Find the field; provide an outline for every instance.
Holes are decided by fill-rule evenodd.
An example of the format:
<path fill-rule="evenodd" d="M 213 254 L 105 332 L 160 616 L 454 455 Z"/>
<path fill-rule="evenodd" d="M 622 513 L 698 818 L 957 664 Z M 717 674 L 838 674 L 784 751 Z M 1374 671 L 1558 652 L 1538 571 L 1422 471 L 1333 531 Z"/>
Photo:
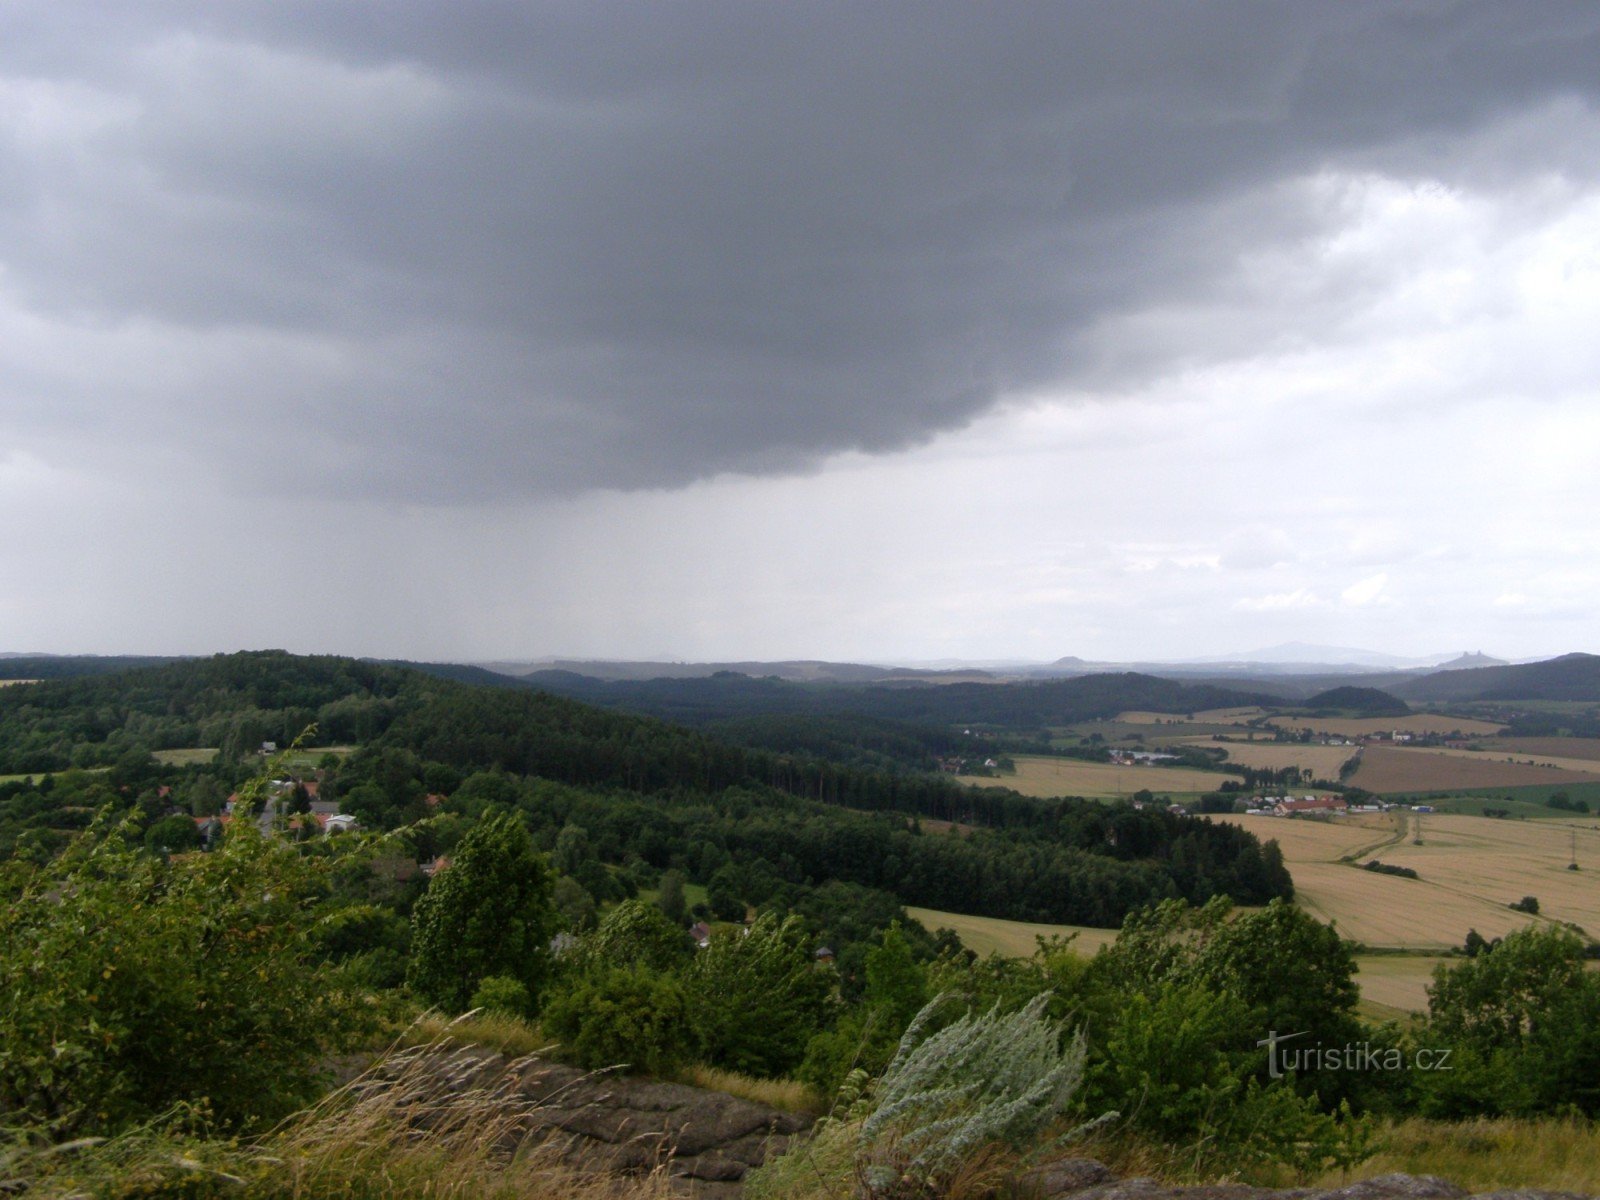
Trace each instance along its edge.
<path fill-rule="evenodd" d="M 1227 751 L 1228 764 L 1257 769 L 1278 769 L 1293 767 L 1310 770 L 1316 779 L 1337 780 L 1341 766 L 1356 753 L 1357 748 L 1294 743 L 1215 741 L 1209 738 L 1185 738 L 1182 744 Z"/>
<path fill-rule="evenodd" d="M 1184 719 L 1202 723 L 1235 726 L 1241 725 L 1251 719 L 1265 715 L 1267 710 L 1257 707 L 1238 707 L 1224 709 L 1206 710 L 1187 715 Z M 1139 711 L 1130 711 L 1119 714 L 1116 721 L 1129 724 L 1165 724 L 1182 723 L 1174 714 Z"/>
<path fill-rule="evenodd" d="M 948 928 L 956 932 L 965 946 L 982 957 L 996 952 L 1006 957 L 1027 957 L 1035 952 L 1038 937 L 1077 935 L 1073 946 L 1085 954 L 1092 954 L 1115 940 L 1117 930 L 1063 925 L 1048 925 L 966 915 L 921 908 L 908 907 L 905 911 L 932 932 L 940 928 Z"/>
<path fill-rule="evenodd" d="M 0 687 L 18 684 L 37 682 L 36 680 L 20 679 L 0 679 Z"/>
<path fill-rule="evenodd" d="M 1378 794 L 1406 792 L 1544 785 L 1600 780 L 1600 769 L 1571 770 L 1512 762 L 1475 752 L 1428 748 L 1407 748 L 1372 745 L 1364 750 L 1361 766 L 1349 782 Z M 1579 767 L 1586 765 L 1583 760 L 1572 759 Z"/>
<path fill-rule="evenodd" d="M 1425 753 L 1514 765 L 1535 766 L 1573 772 L 1594 779 L 1600 779 L 1600 761 L 1578 756 L 1565 757 L 1552 753 L 1535 754 L 1524 748 L 1513 750 L 1498 749 L 1494 750 L 1447 747 L 1405 747 L 1407 753 Z"/>
<path fill-rule="evenodd" d="M 1403 717 L 1370 718 L 1274 717 L 1267 724 L 1287 730 L 1311 729 L 1315 732 L 1350 737 L 1397 732 L 1416 734 L 1444 734 L 1459 733 L 1467 737 L 1492 736 L 1504 728 L 1496 723 L 1469 718 L 1425 713 L 1414 713 Z"/>
<path fill-rule="evenodd" d="M 184 766 L 209 763 L 215 759 L 218 748 L 203 748 L 173 749 L 154 751 L 152 757 L 159 763 L 175 766 Z"/>
<path fill-rule="evenodd" d="M 1455 963 L 1462 960 L 1431 955 L 1357 955 L 1358 980 L 1364 1007 L 1371 1015 L 1382 1018 L 1399 1013 L 1425 1012 L 1427 1008 L 1426 989 L 1431 982 L 1435 967 L 1442 963 Z"/>
<path fill-rule="evenodd" d="M 1433 814 L 1421 817 L 1422 845 L 1415 844 L 1418 817 L 1410 813 L 1321 822 L 1254 816 L 1226 816 L 1213 818 L 1243 825 L 1263 839 L 1277 839 L 1295 882 L 1298 903 L 1321 919 L 1335 923 L 1344 936 L 1373 947 L 1439 951 L 1461 945 L 1467 931 L 1474 928 L 1487 938 L 1499 937 L 1534 920 L 1568 921 L 1600 934 L 1600 895 L 1592 876 L 1600 867 L 1600 824 L 1593 820 L 1502 821 L 1470 816 Z M 1364 871 L 1341 858 L 1362 861 L 1375 857 L 1387 864 L 1411 867 L 1420 874 L 1416 880 Z M 1529 895 L 1539 898 L 1541 913 L 1537 919 L 1512 910 L 1507 905 Z M 1580 871 L 1567 870 L 1575 844 Z"/>
<path fill-rule="evenodd" d="M 996 952 L 1004 957 L 1026 957 L 1035 953 L 1038 937 L 1076 935 L 1073 947 L 1089 956 L 1115 941 L 1117 930 L 1063 925 L 1036 924 L 909 907 L 905 911 L 931 932 L 944 927 L 956 932 L 965 946 L 982 957 Z M 1431 979 L 1433 966 L 1445 959 L 1437 956 L 1399 955 L 1358 955 L 1358 980 L 1368 1011 L 1380 1020 L 1427 1008 L 1425 989 Z"/>
<path fill-rule="evenodd" d="M 1532 757 L 1542 761 L 1550 761 L 1563 758 L 1588 762 L 1600 762 L 1600 739 L 1547 737 L 1549 738 L 1492 738 L 1481 743 L 1486 751 L 1508 753 L 1518 757 Z"/>
<path fill-rule="evenodd" d="M 1136 741 L 1153 745 L 1175 740 L 1196 737 L 1208 737 L 1213 734 L 1239 735 L 1244 727 L 1232 724 L 1183 721 L 1177 718 L 1168 718 L 1157 727 L 1148 722 L 1106 721 L 1090 721 L 1052 730 L 1058 742 L 1067 745 L 1075 745 L 1096 734 L 1109 743 L 1124 743 Z"/>
<path fill-rule="evenodd" d="M 1189 794 L 1215 791 L 1224 781 L 1235 776 L 1183 768 L 1168 768 L 1153 766 L 1123 766 L 1041 756 L 1016 756 L 1016 773 L 1003 775 L 975 786 L 1009 787 L 1025 795 L 1045 798 L 1063 796 L 1105 797 L 1131 794 L 1142 789 L 1161 794 Z"/>

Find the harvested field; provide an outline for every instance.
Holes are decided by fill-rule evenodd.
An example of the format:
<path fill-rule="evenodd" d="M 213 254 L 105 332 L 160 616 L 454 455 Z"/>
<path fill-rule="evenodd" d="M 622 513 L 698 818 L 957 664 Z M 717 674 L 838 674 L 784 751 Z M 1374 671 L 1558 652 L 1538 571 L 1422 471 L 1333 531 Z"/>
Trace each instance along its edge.
<path fill-rule="evenodd" d="M 1182 744 L 1205 748 L 1226 750 L 1228 764 L 1258 769 L 1279 769 L 1294 767 L 1311 770 L 1316 779 L 1337 780 L 1340 767 L 1358 752 L 1354 746 L 1303 745 L 1294 743 L 1215 741 L 1209 738 L 1185 738 Z"/>
<path fill-rule="evenodd" d="M 1470 928 L 1491 939 L 1539 919 L 1569 921 L 1600 934 L 1600 894 L 1593 877 L 1600 869 L 1600 822 L 1590 819 L 1511 822 L 1480 817 L 1433 814 L 1422 817 L 1422 846 L 1414 845 L 1417 817 L 1409 812 L 1326 822 L 1239 816 L 1216 817 L 1278 841 L 1295 883 L 1298 903 L 1320 919 L 1336 923 L 1342 935 L 1377 948 L 1442 949 L 1459 946 Z M 1416 880 L 1365 871 L 1339 859 L 1351 856 L 1417 870 Z M 1508 904 L 1530 894 L 1540 899 L 1541 913 L 1537 919 L 1510 909 Z M 1575 836 L 1580 872 L 1566 870 Z"/>
<path fill-rule="evenodd" d="M 209 763 L 214 760 L 218 752 L 218 748 L 189 748 L 187 749 L 171 749 L 154 751 L 152 756 L 157 762 L 167 765 L 180 766 Z"/>
<path fill-rule="evenodd" d="M 1400 731 L 1415 734 L 1448 734 L 1458 732 L 1465 736 L 1491 736 L 1501 731 L 1502 725 L 1477 719 L 1433 714 L 1411 714 L 1403 717 L 1346 719 L 1342 718 L 1274 717 L 1268 724 L 1288 730 L 1311 729 L 1316 732 L 1352 737 Z"/>
<path fill-rule="evenodd" d="M 1124 766 L 1042 756 L 1016 756 L 1016 773 L 976 782 L 976 786 L 1009 787 L 1025 795 L 1045 798 L 1069 795 L 1103 797 L 1126 795 L 1145 789 L 1160 794 L 1191 794 L 1215 791 L 1223 782 L 1236 776 L 1190 769 L 1152 766 Z"/>
<path fill-rule="evenodd" d="M 1373 745 L 1365 748 L 1361 767 L 1349 782 L 1375 793 L 1458 790 L 1549 784 L 1600 779 L 1600 765 L 1589 771 L 1575 771 L 1507 762 L 1473 752 L 1426 748 L 1405 748 Z"/>
<path fill-rule="evenodd" d="M 1502 755 L 1510 754 L 1518 758 L 1533 758 L 1543 761 L 1565 759 L 1600 763 L 1600 739 L 1550 737 L 1546 738 L 1492 738 L 1481 743 L 1485 750 Z"/>
<path fill-rule="evenodd" d="M 1362 856 L 1362 851 L 1394 842 L 1401 836 L 1402 830 L 1394 814 L 1371 813 L 1329 818 L 1295 817 L 1237 814 L 1216 816 L 1212 819 L 1240 825 L 1262 841 L 1277 840 L 1293 873 L 1298 862 L 1334 862 L 1345 856 Z"/>
<path fill-rule="evenodd" d="M 956 932 L 965 946 L 982 957 L 996 952 L 1006 957 L 1028 957 L 1037 949 L 1037 937 L 1077 935 L 1073 945 L 1084 954 L 1091 955 L 1115 940 L 1118 930 L 1064 925 L 1048 925 L 966 915 L 908 906 L 905 911 L 931 931 L 947 927 Z"/>
<path fill-rule="evenodd" d="M 1415 845 L 1410 837 L 1379 855 L 1385 863 L 1411 867 L 1435 890 L 1477 897 L 1494 906 L 1502 907 L 1529 894 L 1540 901 L 1540 918 L 1571 922 L 1600 936 L 1600 893 L 1595 874 L 1600 871 L 1600 823 L 1593 818 L 1516 822 L 1440 814 L 1423 817 L 1422 846 Z M 1567 870 L 1575 848 L 1580 871 Z M 1504 910 L 1521 925 L 1527 917 Z M 1499 936 L 1488 929 L 1477 926 L 1484 936 Z"/>
<path fill-rule="evenodd" d="M 1180 739 L 1218 734 L 1235 735 L 1241 732 L 1242 726 L 1175 720 L 1158 726 L 1147 723 L 1111 721 L 1084 722 L 1052 731 L 1058 736 L 1063 736 L 1075 741 L 1097 734 L 1111 744 L 1136 740 L 1153 746 Z"/>
<path fill-rule="evenodd" d="M 1358 955 L 1357 959 L 1358 981 L 1363 1001 L 1407 1013 L 1427 1011 L 1426 989 L 1432 982 L 1433 970 L 1441 963 L 1455 964 L 1464 960 L 1439 956 L 1402 955 Z"/>
<path fill-rule="evenodd" d="M 1192 720 L 1205 723 L 1231 725 L 1242 724 L 1250 719 L 1264 715 L 1268 711 L 1257 707 L 1239 707 L 1200 711 L 1189 715 L 1138 711 L 1129 711 L 1118 715 L 1116 721 L 1133 724 L 1160 724 L 1183 720 Z"/>
<path fill-rule="evenodd" d="M 1448 747 L 1405 747 L 1408 753 L 1424 753 L 1465 758 L 1469 760 L 1514 765 L 1547 767 L 1591 776 L 1600 771 L 1600 761 L 1582 757 L 1564 757 L 1553 754 L 1536 754 L 1524 749 L 1513 750 L 1503 749 L 1475 749 Z"/>

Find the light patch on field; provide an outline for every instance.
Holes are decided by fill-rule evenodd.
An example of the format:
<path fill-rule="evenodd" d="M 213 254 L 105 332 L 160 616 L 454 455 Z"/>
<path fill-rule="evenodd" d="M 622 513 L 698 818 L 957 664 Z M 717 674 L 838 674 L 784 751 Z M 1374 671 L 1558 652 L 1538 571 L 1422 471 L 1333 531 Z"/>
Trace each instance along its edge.
<path fill-rule="evenodd" d="M 1006 957 L 1029 957 L 1036 951 L 1038 938 L 1075 935 L 1074 948 L 1089 956 L 1116 940 L 1117 930 L 1065 925 L 1040 924 L 966 915 L 922 908 L 907 907 L 906 912 L 931 932 L 941 928 L 949 928 L 957 934 L 965 946 L 983 958 L 994 952 Z"/>
<path fill-rule="evenodd" d="M 1349 782 L 1374 793 L 1461 790 L 1552 784 L 1600 780 L 1600 770 L 1592 763 L 1587 771 L 1569 771 L 1551 767 L 1532 766 L 1467 751 L 1449 753 L 1430 748 L 1408 748 L 1372 745 L 1365 748 L 1361 767 Z"/>
<path fill-rule="evenodd" d="M 25 679 L 0 679 L 0 687 L 12 685 L 23 684 L 38 682 L 37 680 Z"/>
<path fill-rule="evenodd" d="M 1417 734 L 1448 734 L 1458 732 L 1466 736 L 1490 736 L 1500 732 L 1504 726 L 1490 722 L 1469 718 L 1431 714 L 1411 714 L 1401 717 L 1346 719 L 1342 718 L 1276 717 L 1267 723 L 1275 727 L 1296 731 L 1309 728 L 1313 731 L 1351 737 L 1397 732 Z"/>
<path fill-rule="evenodd" d="M 1124 766 L 1042 756 L 1016 756 L 1016 773 L 1003 775 L 987 781 L 974 781 L 976 786 L 1007 787 L 1029 796 L 1048 798 L 1062 796 L 1106 797 L 1127 796 L 1144 789 L 1160 794 L 1190 794 L 1216 791 L 1223 782 L 1236 776 L 1190 769 L 1147 766 Z"/>
<path fill-rule="evenodd" d="M 1356 754 L 1357 747 L 1341 747 L 1293 743 L 1216 741 L 1210 738 L 1182 738 L 1182 744 L 1203 748 L 1226 750 L 1228 764 L 1257 769 L 1279 770 L 1290 767 L 1311 770 L 1316 779 L 1337 780 L 1341 765 Z"/>
<path fill-rule="evenodd" d="M 187 748 L 160 750 L 153 752 L 152 757 L 159 763 L 172 766 L 182 766 L 211 763 L 218 753 L 218 748 Z"/>

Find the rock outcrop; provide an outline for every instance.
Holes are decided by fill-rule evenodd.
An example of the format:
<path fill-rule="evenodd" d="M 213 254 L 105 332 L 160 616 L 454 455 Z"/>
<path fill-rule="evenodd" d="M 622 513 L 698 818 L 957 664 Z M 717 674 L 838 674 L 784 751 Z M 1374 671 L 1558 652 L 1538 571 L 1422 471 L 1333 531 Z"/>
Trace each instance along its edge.
<path fill-rule="evenodd" d="M 516 1092 L 533 1103 L 525 1139 L 552 1146 L 562 1157 L 589 1170 L 641 1173 L 660 1170 L 695 1196 L 710 1199 L 736 1195 L 744 1175 L 810 1127 L 812 1119 L 720 1093 L 686 1085 L 608 1073 L 593 1073 L 542 1060 L 521 1060 Z M 487 1050 L 482 1055 L 481 1073 L 488 1076 L 506 1068 L 505 1059 Z"/>

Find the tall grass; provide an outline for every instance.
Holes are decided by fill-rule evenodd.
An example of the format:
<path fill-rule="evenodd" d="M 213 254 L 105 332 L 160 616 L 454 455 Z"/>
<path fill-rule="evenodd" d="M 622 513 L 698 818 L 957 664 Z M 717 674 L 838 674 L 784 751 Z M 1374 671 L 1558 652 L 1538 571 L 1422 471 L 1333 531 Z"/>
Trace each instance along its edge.
<path fill-rule="evenodd" d="M 826 1106 L 819 1093 L 808 1085 L 792 1079 L 770 1079 L 753 1077 L 736 1072 L 702 1065 L 692 1065 L 678 1072 L 678 1080 L 684 1084 L 730 1095 L 759 1104 L 793 1113 L 816 1115 Z"/>
<path fill-rule="evenodd" d="M 451 1019 L 431 1010 L 418 1016 L 400 1034 L 400 1044 L 414 1047 L 446 1043 L 461 1046 L 483 1046 L 517 1058 L 553 1050 L 552 1040 L 545 1037 L 537 1024 L 508 1013 L 490 1010 L 479 1010 Z"/>
<path fill-rule="evenodd" d="M 1349 1175 L 1331 1175 L 1320 1182 L 1329 1184 L 1395 1172 L 1439 1175 L 1470 1190 L 1533 1188 L 1600 1194 L 1600 1126 L 1583 1119 L 1537 1118 L 1533 1119 L 1487 1118 L 1451 1122 L 1414 1118 L 1398 1121 L 1381 1132 L 1378 1152 Z"/>
<path fill-rule="evenodd" d="M 539 1105 L 519 1092 L 519 1077 L 531 1060 L 518 1058 L 493 1068 L 468 1049 L 437 1042 L 395 1050 L 365 1073 L 255 1142 L 214 1141 L 158 1129 L 138 1130 L 110 1140 L 89 1139 L 67 1147 L 29 1147 L 18 1139 L 3 1154 L 4 1175 L 39 1200 L 230 1196 L 245 1200 L 664 1200 L 669 1190 L 665 1172 L 629 1179 L 581 1170 L 561 1160 L 556 1142 L 524 1147 L 524 1141 L 537 1124 Z"/>

